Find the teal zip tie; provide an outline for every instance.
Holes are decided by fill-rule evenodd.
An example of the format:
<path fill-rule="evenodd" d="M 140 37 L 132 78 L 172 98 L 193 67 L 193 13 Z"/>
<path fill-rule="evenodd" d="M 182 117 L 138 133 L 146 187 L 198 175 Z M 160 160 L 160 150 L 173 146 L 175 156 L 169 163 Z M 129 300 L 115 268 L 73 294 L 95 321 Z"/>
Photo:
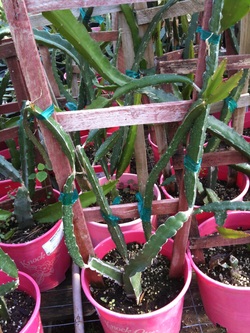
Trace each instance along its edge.
<path fill-rule="evenodd" d="M 71 102 L 67 102 L 65 105 L 69 110 L 73 111 L 77 110 L 77 106 L 76 103 Z"/>
<path fill-rule="evenodd" d="M 20 113 L 20 117 L 18 121 L 17 122 L 18 126 L 19 125 L 22 123 L 23 119 L 23 115 L 21 114 Z"/>
<path fill-rule="evenodd" d="M 185 155 L 184 160 L 184 167 L 191 171 L 191 172 L 195 173 L 199 171 L 201 166 L 202 158 L 197 164 L 189 155 Z"/>
<path fill-rule="evenodd" d="M 45 120 L 47 119 L 53 114 L 54 110 L 54 106 L 53 104 L 50 106 L 45 110 L 38 115 L 37 114 L 37 119 L 41 120 Z"/>
<path fill-rule="evenodd" d="M 102 211 L 101 210 L 101 214 L 104 219 L 107 223 L 111 223 L 112 226 L 116 226 L 117 225 L 119 220 L 120 220 L 119 217 L 112 215 L 108 215 L 106 214 Z"/>
<path fill-rule="evenodd" d="M 237 103 L 232 97 L 228 97 L 224 100 L 226 104 L 227 105 L 229 110 L 230 110 L 231 113 L 233 113 L 237 107 Z"/>
<path fill-rule="evenodd" d="M 218 35 L 213 33 L 209 31 L 203 30 L 202 27 L 198 26 L 196 32 L 200 33 L 200 36 L 202 40 L 207 41 L 211 44 L 218 44 L 220 41 L 221 35 Z"/>
<path fill-rule="evenodd" d="M 137 79 L 141 76 L 140 75 L 139 72 L 137 72 L 130 70 L 126 70 L 126 75 L 132 78 Z"/>
<path fill-rule="evenodd" d="M 82 8 L 80 8 L 80 13 L 82 20 L 83 20 L 87 21 L 91 19 L 91 17 L 85 17 L 86 15 L 86 11 Z M 104 22 L 104 18 L 102 16 L 98 15 L 99 16 L 93 16 L 92 19 L 96 21 L 99 25 L 100 24 Z"/>
<path fill-rule="evenodd" d="M 69 193 L 60 193 L 59 199 L 58 199 L 61 203 L 62 201 L 62 205 L 72 205 L 77 201 L 78 197 L 78 193 L 76 189 L 73 189 L 75 190 Z"/>
<path fill-rule="evenodd" d="M 135 195 L 138 202 L 138 210 L 140 217 L 143 222 L 151 223 L 151 208 L 145 208 L 144 206 L 143 199 L 141 193 L 137 192 L 136 195 Z"/>
<path fill-rule="evenodd" d="M 120 196 L 116 196 L 113 201 L 112 204 L 113 205 L 117 205 L 121 203 L 121 197 Z"/>
<path fill-rule="evenodd" d="M 93 19 L 100 25 L 104 22 L 104 18 L 102 16 L 98 15 L 99 16 L 93 16 Z"/>

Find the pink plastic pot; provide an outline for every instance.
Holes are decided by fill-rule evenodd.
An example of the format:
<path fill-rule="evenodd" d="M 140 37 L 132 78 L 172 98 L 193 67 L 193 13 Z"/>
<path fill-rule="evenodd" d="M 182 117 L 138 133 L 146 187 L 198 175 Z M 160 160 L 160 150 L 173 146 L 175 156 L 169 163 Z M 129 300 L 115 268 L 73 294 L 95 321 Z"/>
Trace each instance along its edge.
<path fill-rule="evenodd" d="M 113 312 L 103 307 L 95 301 L 90 293 L 88 275 L 85 270 L 82 270 L 81 279 L 82 287 L 86 296 L 96 309 L 97 311 L 105 333 L 115 333 L 119 332 L 136 333 L 154 333 L 158 332 L 171 333 L 179 333 L 180 329 L 183 307 L 184 297 L 189 287 L 191 280 L 191 267 L 188 259 L 186 255 L 184 273 L 185 284 L 182 290 L 174 300 L 160 309 L 147 314 L 135 315 L 129 315 Z M 115 248 L 115 243 L 109 238 L 99 244 L 95 249 L 96 257 L 103 258 L 106 253 Z M 141 232 L 128 232 L 124 234 L 126 243 L 137 241 L 141 243 L 145 242 L 144 234 Z M 170 239 L 162 248 L 161 253 L 165 255 L 171 260 L 173 243 Z"/>
<path fill-rule="evenodd" d="M 24 273 L 19 271 L 18 276 L 19 274 L 19 285 L 18 289 L 23 291 L 25 292 L 34 298 L 36 302 L 34 310 L 29 320 L 26 324 L 24 328 L 19 332 L 22 333 L 43 333 L 43 329 L 39 310 L 40 312 L 41 297 L 40 290 L 36 282 L 28 275 Z M 6 283 L 12 281 L 12 278 L 8 276 L 0 270 L 0 284 L 2 283 Z"/>
<path fill-rule="evenodd" d="M 25 243 L 17 244 L 12 244 L 0 243 L 0 247 L 14 260 L 19 270 L 23 271 L 30 275 L 38 284 L 41 291 L 45 291 L 53 288 L 60 284 L 65 278 L 65 274 L 69 267 L 71 260 L 64 242 L 63 231 L 63 224 L 60 219 L 52 228 L 43 235 L 34 240 Z"/>
<path fill-rule="evenodd" d="M 6 143 L 3 141 L 4 142 L 0 142 L 0 155 L 2 155 L 5 159 L 10 160 L 11 158 L 10 150 L 9 149 Z M 18 138 L 16 138 L 18 137 L 14 138 L 16 145 L 17 149 L 18 147 Z"/>
<path fill-rule="evenodd" d="M 111 236 L 105 223 L 90 221 L 92 222 L 87 222 L 88 228 L 92 241 L 94 247 L 102 241 Z M 130 222 L 122 223 L 120 225 L 122 232 L 131 231 L 142 231 L 142 223 L 140 217 Z M 129 185 L 132 186 L 131 181 L 135 184 L 135 190 L 137 191 L 138 178 L 136 174 L 124 173 L 120 178 L 118 187 L 122 182 L 125 188 Z M 157 200 L 161 200 L 161 195 L 158 187 L 154 184 L 154 195 L 156 196 Z M 157 225 L 157 215 L 153 215 L 151 218 L 151 222 L 154 229 L 156 229 Z M 108 180 L 104 177 L 99 179 L 100 185 L 105 184 Z"/>
<path fill-rule="evenodd" d="M 8 148 L 4 148 L 6 149 L 2 149 L 0 152 L 0 156 L 1 155 L 7 160 L 11 159 L 11 156 L 10 152 Z"/>
<path fill-rule="evenodd" d="M 250 183 L 249 182 L 249 178 L 244 174 L 238 171 L 237 176 L 237 181 L 236 183 L 240 190 L 240 194 L 238 196 L 231 200 L 232 201 L 242 201 L 244 197 L 247 193 L 248 192 Z M 218 179 L 221 180 L 227 180 L 228 168 L 227 166 L 219 166 L 218 169 Z M 197 214 L 196 217 L 198 224 L 202 223 L 204 221 L 213 216 L 213 213 L 211 213 L 203 212 L 205 213 Z M 173 199 L 173 198 L 167 191 L 163 185 L 161 188 L 164 194 L 167 199 Z M 203 177 L 207 175 L 208 169 L 209 168 L 202 168 L 200 172 L 200 177 Z M 160 185 L 163 181 L 163 176 L 161 176 L 160 181 Z M 200 206 L 195 206 L 196 209 Z"/>
<path fill-rule="evenodd" d="M 69 267 L 71 262 L 71 259 L 64 241 L 63 228 L 63 223 L 60 219 L 51 229 L 41 236 L 31 241 L 25 243 L 15 244 L 0 243 L 0 247 L 14 260 L 19 270 L 20 270 L 30 275 L 37 283 L 41 291 L 45 291 L 53 288 L 60 284 L 65 278 L 65 274 Z M 59 192 L 56 191 L 59 196 Z"/>
<path fill-rule="evenodd" d="M 250 106 L 248 109 L 248 112 L 245 113 L 244 126 L 244 128 L 250 128 Z"/>
<path fill-rule="evenodd" d="M 154 142 L 153 141 L 151 137 L 151 135 L 149 132 L 148 136 L 148 140 L 150 145 L 152 149 L 153 154 L 155 162 L 156 164 L 159 161 L 160 157 L 158 147 L 156 143 Z"/>
<path fill-rule="evenodd" d="M 85 136 L 86 137 L 87 137 L 89 133 L 89 130 L 82 130 L 81 132 L 80 130 L 80 135 L 82 139 L 83 141 Z M 110 135 L 115 131 L 119 129 L 119 127 L 109 127 L 111 128 L 107 128 L 107 134 Z"/>
<path fill-rule="evenodd" d="M 250 321 L 249 311 L 250 307 L 250 287 L 237 287 L 221 283 L 212 279 L 199 270 L 193 261 L 190 251 L 189 256 L 194 270 L 196 274 L 198 284 L 202 300 L 206 313 L 211 321 L 215 324 L 218 324 L 226 329 L 228 333 L 249 333 Z M 241 227 L 244 229 L 249 229 L 250 225 L 250 212 L 229 212 L 228 215 L 225 226 L 231 228 Z M 203 236 L 208 235 L 216 231 L 216 225 L 215 220 L 213 217 L 203 222 L 199 227 L 200 235 Z"/>
<path fill-rule="evenodd" d="M 0 200 L 1 202 L 1 198 L 5 196 L 9 193 L 13 192 L 13 190 L 17 189 L 20 185 L 20 183 L 18 182 L 13 182 L 12 180 L 8 179 L 4 180 L 1 180 L 0 183 Z"/>

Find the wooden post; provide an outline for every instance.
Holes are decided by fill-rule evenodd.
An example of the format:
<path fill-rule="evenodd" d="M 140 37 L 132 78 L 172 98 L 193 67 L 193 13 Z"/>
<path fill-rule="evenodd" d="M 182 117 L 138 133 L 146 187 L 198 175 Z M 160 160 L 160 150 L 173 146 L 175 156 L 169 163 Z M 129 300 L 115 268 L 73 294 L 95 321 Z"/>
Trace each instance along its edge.
<path fill-rule="evenodd" d="M 184 224 L 182 228 L 178 231 L 174 242 L 174 246 L 172 259 L 171 263 L 170 274 L 173 277 L 177 277 L 182 275 L 184 266 L 186 249 L 188 242 L 190 228 L 192 216 Z M 205 57 L 207 50 L 205 42 L 201 40 L 200 42 L 196 78 L 195 80 L 196 84 L 202 86 L 202 76 L 205 70 L 206 63 L 205 61 Z M 187 208 L 187 203 L 184 190 L 184 179 L 183 181 L 184 174 L 184 170 L 180 170 L 177 175 L 179 182 L 179 190 L 180 194 L 179 198 L 179 211 L 185 211 Z M 211 16 L 212 10 L 212 6 L 213 0 L 206 0 L 203 20 L 202 27 L 204 30 L 208 30 L 208 23 Z"/>
<path fill-rule="evenodd" d="M 43 110 L 49 107 L 52 103 L 49 88 L 47 84 L 44 70 L 42 66 L 30 23 L 27 10 L 26 5 L 24 0 L 14 1 L 16 0 L 3 0 L 2 2 L 9 24 L 17 55 L 19 59 L 24 79 L 32 102 L 33 102 Z M 69 162 L 58 143 L 53 137 L 50 131 L 43 125 L 42 121 L 39 121 L 39 125 L 44 139 L 60 191 L 62 191 L 64 184 L 68 177 L 72 172 Z M 74 225 L 76 239 L 82 256 L 84 261 L 87 262 L 90 253 L 93 256 L 94 252 L 92 244 L 88 231 L 80 201 L 79 200 L 73 205 L 74 219 L 73 221 Z"/>
<path fill-rule="evenodd" d="M 240 49 L 239 53 L 242 54 L 250 54 L 250 47 L 249 34 L 248 36 L 250 29 L 250 12 L 241 20 L 240 29 Z M 241 107 L 236 109 L 233 116 L 233 126 L 236 131 L 241 134 L 243 133 L 244 123 L 244 121 L 246 109 L 245 107 Z M 248 92 L 249 80 L 247 80 L 247 81 L 244 88 L 243 87 L 242 93 L 246 93 Z"/>

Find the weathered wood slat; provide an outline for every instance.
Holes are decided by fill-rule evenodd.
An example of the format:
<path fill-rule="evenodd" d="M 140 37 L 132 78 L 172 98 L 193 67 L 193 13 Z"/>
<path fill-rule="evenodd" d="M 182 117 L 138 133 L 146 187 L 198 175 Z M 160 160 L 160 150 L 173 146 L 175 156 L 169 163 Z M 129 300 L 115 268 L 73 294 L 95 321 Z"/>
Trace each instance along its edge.
<path fill-rule="evenodd" d="M 189 246 L 191 250 L 196 249 L 201 249 L 214 247 L 223 246 L 246 244 L 249 244 L 250 240 L 250 234 L 248 237 L 238 238 L 237 239 L 223 238 L 222 236 L 215 234 L 217 235 L 194 238 L 190 238 L 190 242 Z M 246 231 L 244 232 L 249 233 L 250 231 Z"/>
<path fill-rule="evenodd" d="M 190 14 L 190 15 L 194 13 L 203 11 L 204 9 L 204 5 L 205 1 L 203 0 L 184 0 L 173 5 L 163 16 L 164 19 Z M 157 12 L 161 6 L 157 7 L 155 7 L 142 10 L 136 11 L 136 15 L 137 19 L 139 25 L 147 24 L 151 22 L 154 16 Z"/>
<path fill-rule="evenodd" d="M 153 201 L 152 208 L 152 215 L 159 215 L 172 214 L 178 212 L 178 205 L 179 199 L 164 199 L 160 201 Z M 139 217 L 138 210 L 138 203 L 128 203 L 130 204 L 113 205 L 111 206 L 112 214 L 122 219 L 129 218 L 133 219 Z M 85 218 L 87 222 L 94 221 L 103 221 L 103 217 L 101 216 L 99 207 L 92 207 L 83 209 Z"/>
<path fill-rule="evenodd" d="M 6 40 L 2 40 L 0 43 L 0 58 L 3 59 L 11 57 L 16 55 L 16 53 L 13 41 L 10 39 Z"/>
<path fill-rule="evenodd" d="M 46 19 L 45 19 L 41 13 L 38 14 L 32 14 L 30 17 L 31 26 L 34 28 L 38 27 L 42 27 L 51 23 Z M 116 5 L 117 6 L 102 7 L 98 7 L 94 8 L 92 16 L 105 15 L 105 14 L 119 12 L 120 10 L 120 6 Z M 72 12 L 76 18 L 77 17 L 81 14 L 80 13 L 79 8 L 75 8 L 77 9 L 73 9 Z"/>
<path fill-rule="evenodd" d="M 112 122 L 112 126 L 123 126 L 137 124 L 153 124 L 175 122 L 182 121 L 192 102 L 193 101 L 184 101 L 139 105 L 134 106 L 112 107 L 104 109 L 86 110 L 80 110 L 72 112 L 61 112 L 57 114 L 57 120 L 67 132 L 77 131 L 85 129 L 108 128 Z M 245 94 L 238 100 L 238 106 L 248 106 L 250 103 L 250 98 L 249 94 Z M 212 113 L 215 112 L 220 111 L 222 106 L 222 102 L 212 105 Z"/>
<path fill-rule="evenodd" d="M 165 123 L 182 120 L 192 102 L 193 101 L 177 101 L 179 102 L 174 102 L 153 104 L 118 107 L 112 107 L 104 109 L 86 110 L 80 110 L 72 112 L 61 112 L 57 114 L 57 120 L 67 132 L 82 130 L 84 128 L 88 129 L 105 128 L 112 126 L 122 126 L 138 124 Z"/>
<path fill-rule="evenodd" d="M 0 142 L 3 142 L 9 139 L 17 138 L 18 136 L 18 127 L 12 127 L 12 128 L 0 130 Z"/>
<path fill-rule="evenodd" d="M 159 72 L 159 73 L 164 74 L 172 73 L 179 74 L 186 74 L 195 73 L 197 65 L 198 59 L 196 58 L 194 59 L 181 59 L 177 60 L 163 61 L 159 60 L 157 63 L 157 68 Z M 227 60 L 227 70 L 234 70 L 238 71 L 242 69 L 249 68 L 250 66 L 250 55 L 246 54 L 248 55 L 234 55 L 220 56 L 219 58 L 219 62 L 226 58 Z"/>
<path fill-rule="evenodd" d="M 105 7 L 118 5 L 122 4 L 126 4 L 130 1 L 126 0 L 112 0 L 112 4 L 111 5 L 111 1 L 105 0 L 69 0 L 71 1 L 63 0 L 46 0 L 42 1 L 38 0 L 25 0 L 26 5 L 27 7 L 27 11 L 30 13 L 41 13 L 42 11 L 55 10 L 78 8 L 99 7 Z M 152 2 L 152 0 L 133 0 L 133 3 L 150 2 Z"/>
<path fill-rule="evenodd" d="M 206 153 L 203 155 L 202 162 L 202 167 L 207 167 L 225 165 L 236 164 L 241 163 L 245 163 L 249 162 L 249 160 L 236 150 L 227 150 L 223 151 L 210 153 Z M 183 167 L 183 157 L 181 156 L 175 156 L 174 167 L 176 170 L 184 168 Z"/>
<path fill-rule="evenodd" d="M 177 3 L 168 10 L 163 17 L 164 19 L 173 17 L 177 17 L 183 15 L 191 14 L 197 12 L 203 11 L 204 7 L 204 0 L 185 0 L 180 3 Z M 44 26 L 50 23 L 39 13 L 44 10 L 42 5 L 38 4 L 34 4 L 34 1 L 26 0 L 28 11 L 33 13 L 35 12 L 40 14 L 33 14 L 30 18 L 31 23 L 32 27 L 37 27 Z M 136 15 L 137 19 L 138 25 L 142 25 L 150 23 L 154 16 L 161 7 L 160 5 L 157 9 L 156 7 L 140 10 L 135 10 Z M 120 8 L 119 4 L 115 4 L 115 1 L 112 1 L 112 5 L 107 4 L 107 1 L 105 6 L 98 7 L 95 5 L 92 16 L 103 15 L 108 13 L 112 13 L 119 12 Z M 72 1 L 71 4 L 64 5 L 62 0 L 55 3 L 55 1 L 49 1 L 53 4 L 53 8 L 57 9 L 74 8 L 73 13 L 75 16 L 79 16 L 79 8 L 84 7 L 81 1 Z M 133 1 L 134 3 L 138 2 L 146 2 L 144 1 Z M 49 3 L 47 5 L 49 8 Z M 123 2 L 127 3 L 128 1 Z"/>
<path fill-rule="evenodd" d="M 8 103 L 0 105 L 0 114 L 5 114 L 14 113 L 20 111 L 19 107 L 17 102 L 10 102 L 12 103 Z"/>

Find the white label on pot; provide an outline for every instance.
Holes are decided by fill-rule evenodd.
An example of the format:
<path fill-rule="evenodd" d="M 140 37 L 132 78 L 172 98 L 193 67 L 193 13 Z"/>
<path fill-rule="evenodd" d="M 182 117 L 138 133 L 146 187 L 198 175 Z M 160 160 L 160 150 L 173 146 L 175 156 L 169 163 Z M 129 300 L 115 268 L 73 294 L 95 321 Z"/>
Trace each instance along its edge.
<path fill-rule="evenodd" d="M 48 256 L 55 250 L 60 243 L 63 237 L 63 223 L 61 223 L 60 226 L 53 236 L 42 246 L 44 250 Z"/>

